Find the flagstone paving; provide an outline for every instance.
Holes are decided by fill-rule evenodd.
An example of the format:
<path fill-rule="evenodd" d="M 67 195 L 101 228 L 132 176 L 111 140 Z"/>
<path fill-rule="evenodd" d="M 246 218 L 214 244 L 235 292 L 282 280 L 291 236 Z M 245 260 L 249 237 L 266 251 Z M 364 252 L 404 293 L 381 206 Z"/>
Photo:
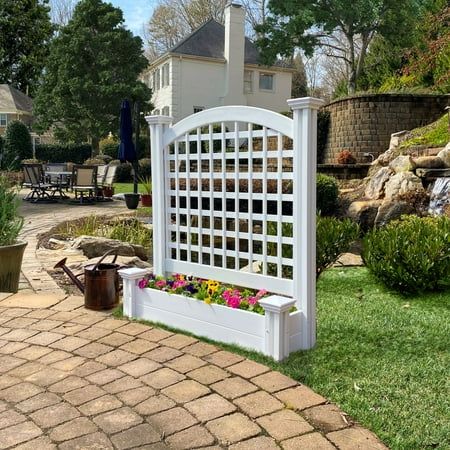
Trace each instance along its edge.
<path fill-rule="evenodd" d="M 387 448 L 370 432 L 354 424 L 347 415 L 308 388 L 269 368 L 193 338 L 125 320 L 111 318 L 108 312 L 96 312 L 83 309 L 83 297 L 66 295 L 44 275 L 37 287 L 29 270 L 45 273 L 33 258 L 32 234 L 62 218 L 55 211 L 34 217 L 32 227 L 29 222 L 22 235 L 29 241 L 25 278 L 31 282 L 18 294 L 0 297 L 0 449 L 66 450 L 81 449 L 229 449 L 233 450 L 308 449 L 383 449 Z M 45 300 L 54 296 L 61 297 L 56 303 Z"/>

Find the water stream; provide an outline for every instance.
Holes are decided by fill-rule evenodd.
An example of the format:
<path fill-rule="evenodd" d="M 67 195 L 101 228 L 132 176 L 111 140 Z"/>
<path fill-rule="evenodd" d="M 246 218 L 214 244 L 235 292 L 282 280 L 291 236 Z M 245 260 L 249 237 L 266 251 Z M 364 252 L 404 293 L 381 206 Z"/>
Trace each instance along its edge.
<path fill-rule="evenodd" d="M 443 214 L 445 205 L 450 205 L 450 177 L 443 177 L 441 178 L 437 178 L 432 189 L 430 197 L 429 213 L 432 215 L 438 215 Z"/>

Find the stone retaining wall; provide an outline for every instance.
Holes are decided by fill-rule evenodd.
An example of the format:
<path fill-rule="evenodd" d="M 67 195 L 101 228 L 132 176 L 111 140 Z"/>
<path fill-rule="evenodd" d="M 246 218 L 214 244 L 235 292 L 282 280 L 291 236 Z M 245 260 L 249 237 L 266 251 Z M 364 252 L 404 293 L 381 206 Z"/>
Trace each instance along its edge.
<path fill-rule="evenodd" d="M 336 158 L 339 152 L 346 149 L 351 151 L 360 163 L 370 162 L 371 158 L 363 155 L 370 152 L 375 158 L 389 148 L 390 134 L 403 130 L 409 130 L 433 122 L 445 113 L 445 107 L 450 104 L 450 95 L 372 94 L 351 97 L 337 100 L 327 105 L 323 109 L 330 112 L 330 126 L 325 151 L 324 163 L 332 164 L 337 162 Z"/>

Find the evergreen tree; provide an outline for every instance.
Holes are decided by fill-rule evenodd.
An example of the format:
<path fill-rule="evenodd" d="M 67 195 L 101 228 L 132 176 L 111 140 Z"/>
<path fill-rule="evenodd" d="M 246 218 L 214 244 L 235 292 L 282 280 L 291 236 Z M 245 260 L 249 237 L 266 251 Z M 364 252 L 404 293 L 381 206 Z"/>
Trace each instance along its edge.
<path fill-rule="evenodd" d="M 2 153 L 0 157 L 1 163 L 3 169 L 18 169 L 22 160 L 32 158 L 33 154 L 32 147 L 32 142 L 30 133 L 26 125 L 19 121 L 15 120 L 8 123 L 5 134 Z"/>

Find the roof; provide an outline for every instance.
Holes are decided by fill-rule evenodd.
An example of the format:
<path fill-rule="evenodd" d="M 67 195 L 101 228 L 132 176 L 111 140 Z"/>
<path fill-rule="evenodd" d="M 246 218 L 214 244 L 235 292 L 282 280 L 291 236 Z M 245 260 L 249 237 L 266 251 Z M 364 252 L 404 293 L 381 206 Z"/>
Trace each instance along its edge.
<path fill-rule="evenodd" d="M 202 25 L 168 51 L 168 53 L 205 57 L 211 58 L 224 59 L 225 35 L 225 27 L 214 19 L 211 19 Z M 261 64 L 259 51 L 254 43 L 246 37 L 245 41 L 244 64 Z M 281 61 L 278 61 L 273 65 L 278 66 L 291 67 Z"/>
<path fill-rule="evenodd" d="M 25 94 L 13 87 L 7 84 L 0 84 L 0 111 L 11 112 L 20 111 L 25 112 L 32 113 L 32 99 Z"/>

